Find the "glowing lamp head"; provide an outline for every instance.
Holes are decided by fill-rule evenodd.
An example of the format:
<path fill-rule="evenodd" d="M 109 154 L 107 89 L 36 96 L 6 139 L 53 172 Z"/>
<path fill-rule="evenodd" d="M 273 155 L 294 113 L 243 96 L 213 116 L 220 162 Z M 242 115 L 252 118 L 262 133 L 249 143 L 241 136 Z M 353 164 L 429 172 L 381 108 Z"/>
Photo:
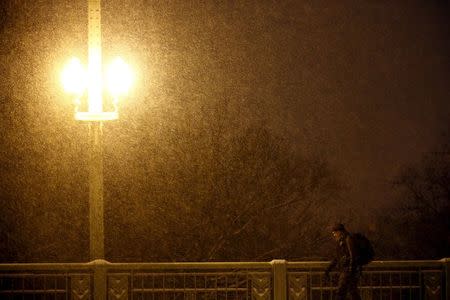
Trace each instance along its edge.
<path fill-rule="evenodd" d="M 77 58 L 72 58 L 67 64 L 63 70 L 61 76 L 61 80 L 64 90 L 69 93 L 74 94 L 79 96 L 83 94 L 86 88 L 86 80 L 87 76 L 85 71 L 79 59 Z"/>
<path fill-rule="evenodd" d="M 129 66 L 120 58 L 116 58 L 110 65 L 107 70 L 106 77 L 107 87 L 112 96 L 116 98 L 127 93 L 130 88 L 133 81 L 133 74 Z"/>

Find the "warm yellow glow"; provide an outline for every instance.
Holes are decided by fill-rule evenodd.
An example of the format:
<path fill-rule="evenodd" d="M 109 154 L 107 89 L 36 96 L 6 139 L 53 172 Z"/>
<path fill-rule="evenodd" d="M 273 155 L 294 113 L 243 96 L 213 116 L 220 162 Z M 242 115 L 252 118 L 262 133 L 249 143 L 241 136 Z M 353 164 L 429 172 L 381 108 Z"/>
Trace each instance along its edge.
<path fill-rule="evenodd" d="M 77 58 L 72 58 L 67 64 L 63 70 L 61 74 L 61 80 L 64 90 L 69 93 L 74 94 L 79 96 L 82 95 L 86 87 L 86 73 L 79 59 Z"/>
<path fill-rule="evenodd" d="M 121 95 L 126 94 L 130 88 L 133 81 L 133 74 L 130 67 L 119 57 L 112 62 L 107 70 L 106 78 L 108 90 L 115 99 Z"/>

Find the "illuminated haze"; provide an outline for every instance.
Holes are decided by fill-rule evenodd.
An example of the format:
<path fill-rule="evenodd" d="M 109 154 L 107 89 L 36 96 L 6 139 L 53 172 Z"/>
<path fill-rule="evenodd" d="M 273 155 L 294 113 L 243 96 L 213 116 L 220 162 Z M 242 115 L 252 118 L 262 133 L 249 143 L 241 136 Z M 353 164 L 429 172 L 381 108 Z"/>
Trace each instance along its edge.
<path fill-rule="evenodd" d="M 120 103 L 120 120 L 105 125 L 105 205 L 108 224 L 116 223 L 133 232 L 133 219 L 138 219 L 143 199 L 153 199 L 151 205 L 164 206 L 164 193 L 151 188 L 178 175 L 160 167 L 167 155 L 176 160 L 177 154 L 186 161 L 207 134 L 220 127 L 223 144 L 254 126 L 264 126 L 273 136 L 283 138 L 292 154 L 322 157 L 345 185 L 345 207 L 352 206 L 351 213 L 362 217 L 355 219 L 353 226 L 365 226 L 366 217 L 396 201 L 391 189 L 391 181 L 402 166 L 416 161 L 434 146 L 442 130 L 447 129 L 450 117 L 448 6 L 441 1 L 415 1 L 405 4 L 400 1 L 290 1 L 242 1 L 238 4 L 191 3 L 187 1 L 142 1 L 103 0 L 103 47 L 104 62 L 119 55 L 132 66 L 136 74 L 134 85 L 127 98 Z M 86 168 L 87 127 L 73 120 L 73 105 L 59 84 L 60 70 L 69 57 L 76 56 L 85 61 L 87 56 L 87 1 L 2 1 L 1 80 L 0 85 L 1 100 L 2 198 L 14 203 L 3 213 L 24 221 L 19 232 L 32 232 L 33 226 L 26 218 L 42 218 L 55 226 L 52 232 L 58 236 L 71 235 L 88 226 L 87 215 L 88 176 Z M 80 245 L 69 257 L 87 257 L 87 231 L 80 231 Z M 118 217 L 117 211 L 129 211 L 129 220 L 125 222 Z M 19 230 L 2 225 L 2 233 Z"/>

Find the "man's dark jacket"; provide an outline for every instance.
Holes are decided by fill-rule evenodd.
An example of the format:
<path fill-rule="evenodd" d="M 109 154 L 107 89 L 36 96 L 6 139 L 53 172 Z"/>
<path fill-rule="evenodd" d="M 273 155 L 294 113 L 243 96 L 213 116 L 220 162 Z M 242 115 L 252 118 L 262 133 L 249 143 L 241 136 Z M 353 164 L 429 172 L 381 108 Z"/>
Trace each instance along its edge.
<path fill-rule="evenodd" d="M 356 254 L 357 256 L 355 245 L 355 241 L 350 233 L 345 233 L 342 238 L 338 241 L 335 255 L 327 269 L 327 273 L 328 272 L 335 268 L 341 272 L 348 272 L 352 273 L 356 270 L 357 266 L 356 261 Z"/>

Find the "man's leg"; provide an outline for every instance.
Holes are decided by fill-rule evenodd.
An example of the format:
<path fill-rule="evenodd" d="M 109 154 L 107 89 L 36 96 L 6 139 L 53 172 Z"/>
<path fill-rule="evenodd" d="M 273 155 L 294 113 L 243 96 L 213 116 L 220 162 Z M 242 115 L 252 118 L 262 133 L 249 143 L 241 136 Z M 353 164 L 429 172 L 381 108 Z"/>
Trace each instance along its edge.
<path fill-rule="evenodd" d="M 340 272 L 339 275 L 338 284 L 336 294 L 336 300 L 345 300 L 349 285 L 349 278 L 348 273 L 344 272 Z"/>
<path fill-rule="evenodd" d="M 351 296 L 351 299 L 354 300 L 361 300 L 361 299 L 358 288 L 358 284 L 360 276 L 360 274 L 361 273 L 357 272 L 356 273 L 349 276 L 348 285 L 348 290 Z"/>

